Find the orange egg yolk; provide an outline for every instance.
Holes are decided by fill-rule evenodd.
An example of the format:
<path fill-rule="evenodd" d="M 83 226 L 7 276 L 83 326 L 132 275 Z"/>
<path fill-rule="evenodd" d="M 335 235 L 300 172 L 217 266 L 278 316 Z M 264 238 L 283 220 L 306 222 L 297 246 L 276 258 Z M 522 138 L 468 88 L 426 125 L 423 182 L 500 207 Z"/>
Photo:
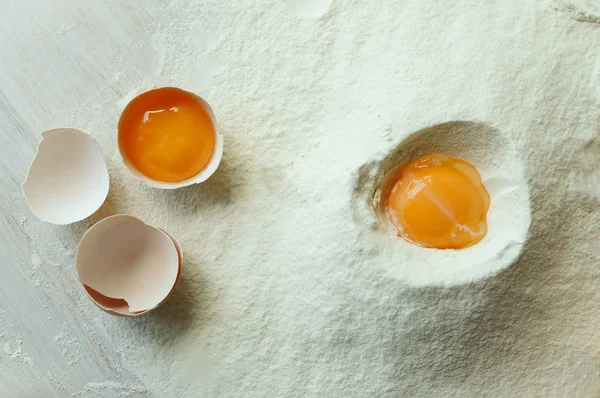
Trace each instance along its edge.
<path fill-rule="evenodd" d="M 178 182 L 187 180 L 199 174 L 210 162 L 215 147 L 216 135 L 212 119 L 198 98 L 193 94 L 177 88 L 168 87 L 149 91 L 134 98 L 125 108 L 118 123 L 118 139 L 121 152 L 134 168 L 151 179 L 163 182 Z"/>
<path fill-rule="evenodd" d="M 474 166 L 463 160 L 439 154 L 429 154 L 391 172 L 390 184 L 391 188 L 384 207 L 388 218 L 397 229 L 400 236 L 411 242 L 424 247 L 443 249 L 458 249 L 467 247 L 476 243 L 484 237 L 487 231 L 486 215 L 490 204 L 490 198 L 478 172 Z"/>

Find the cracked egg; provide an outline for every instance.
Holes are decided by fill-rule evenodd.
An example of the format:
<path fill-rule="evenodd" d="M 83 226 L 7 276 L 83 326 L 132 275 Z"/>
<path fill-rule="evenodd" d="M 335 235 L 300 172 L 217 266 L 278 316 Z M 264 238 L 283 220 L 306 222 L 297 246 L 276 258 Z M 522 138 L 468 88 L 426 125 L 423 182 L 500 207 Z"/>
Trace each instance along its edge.
<path fill-rule="evenodd" d="M 223 136 L 218 133 L 214 112 L 208 103 L 202 98 L 190 92 L 174 87 L 163 87 L 144 92 L 130 101 L 124 109 L 118 123 L 118 146 L 126 167 L 139 179 L 150 186 L 163 189 L 174 189 L 206 181 L 218 168 L 223 152 Z"/>

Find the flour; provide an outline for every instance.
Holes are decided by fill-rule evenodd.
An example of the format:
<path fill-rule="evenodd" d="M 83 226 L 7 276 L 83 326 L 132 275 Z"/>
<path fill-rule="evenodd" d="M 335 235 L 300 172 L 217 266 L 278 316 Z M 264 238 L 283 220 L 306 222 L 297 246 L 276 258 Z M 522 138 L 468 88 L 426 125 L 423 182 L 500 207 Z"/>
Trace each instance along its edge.
<path fill-rule="evenodd" d="M 600 23 L 600 0 L 551 0 L 550 5 L 555 9 L 566 13 L 576 20 L 580 21 Z"/>
<path fill-rule="evenodd" d="M 71 397 L 79 397 L 86 398 L 90 397 L 95 398 L 143 398 L 148 396 L 148 392 L 142 387 L 134 387 L 117 382 L 109 381 L 110 382 L 96 383 L 88 383 L 83 391 L 71 395 Z"/>
<path fill-rule="evenodd" d="M 23 352 L 22 345 L 23 341 L 19 339 L 14 342 L 6 342 L 4 345 L 4 351 L 12 361 L 21 361 L 26 364 L 30 366 L 34 365 L 33 361 L 29 355 Z"/>
<path fill-rule="evenodd" d="M 163 307 L 142 320 L 123 320 L 97 314 L 98 327 L 106 330 L 127 368 L 158 396 L 196 397 L 279 396 L 425 396 L 598 395 L 598 331 L 588 322 L 600 300 L 591 280 L 599 262 L 591 242 L 598 238 L 598 199 L 589 190 L 566 190 L 568 175 L 580 180 L 581 162 L 598 165 L 597 153 L 583 160 L 576 154 L 597 134 L 598 122 L 592 107 L 596 88 L 589 86 L 594 60 L 580 55 L 600 45 L 600 29 L 577 24 L 537 2 L 519 5 L 473 2 L 442 6 L 435 1 L 332 3 L 320 19 L 302 18 L 287 4 L 254 5 L 217 3 L 199 6 L 180 1 L 156 10 L 155 52 L 165 61 L 145 84 L 173 84 L 201 94 L 212 104 L 225 139 L 225 157 L 215 176 L 204 185 L 171 192 L 153 190 L 139 184 L 121 165 L 112 138 L 104 140 L 113 186 L 109 205 L 113 213 L 129 213 L 167 230 L 182 242 L 186 260 L 179 288 Z M 490 212 L 490 239 L 450 261 L 394 240 L 372 241 L 373 221 L 356 216 L 361 200 L 355 189 L 364 165 L 375 165 L 414 132 L 454 120 L 485 124 L 463 133 L 463 145 L 450 148 L 474 160 L 498 203 Z M 530 195 L 533 222 L 528 236 Z M 112 131 L 109 120 L 99 131 Z M 397 271 L 395 277 L 386 276 L 385 269 Z M 568 24 L 571 30 L 568 39 L 562 35 Z"/>
<path fill-rule="evenodd" d="M 317 19 L 321 17 L 326 14 L 329 9 L 331 5 L 332 0 L 287 0 L 286 2 L 290 8 L 294 11 L 294 13 L 300 17 L 305 18 Z"/>
<path fill-rule="evenodd" d="M 426 128 L 415 133 L 401 142 L 383 159 L 376 159 L 364 165 L 359 171 L 355 188 L 354 210 L 358 228 L 377 261 L 395 277 L 416 285 L 427 285 L 436 284 L 449 285 L 473 281 L 503 269 L 515 262 L 527 237 L 530 221 L 529 193 L 521 161 L 515 149 L 502 133 L 482 123 L 462 122 L 449 122 Z M 384 224 L 374 208 L 378 206 L 381 181 L 394 166 L 405 164 L 428 153 L 442 153 L 465 159 L 474 164 L 478 169 L 491 199 L 491 206 L 486 218 L 490 230 L 480 243 L 462 250 L 441 250 L 423 249 L 397 238 Z"/>
<path fill-rule="evenodd" d="M 127 213 L 164 229 L 181 241 L 185 264 L 177 289 L 162 307 L 139 319 L 119 319 L 102 313 L 88 301 L 76 279 L 72 258 L 55 259 L 60 248 L 42 243 L 51 228 L 30 219 L 28 228 L 41 257 L 61 264 L 69 302 L 89 320 L 86 332 L 106 356 L 84 360 L 119 370 L 108 382 L 84 384 L 78 396 L 233 397 L 352 397 L 599 396 L 600 331 L 596 321 L 600 303 L 598 250 L 600 210 L 596 180 L 600 163 L 597 72 L 600 29 L 597 24 L 577 22 L 542 1 L 505 2 L 412 0 L 313 2 L 315 9 L 298 9 L 303 2 L 206 1 L 132 2 L 138 23 L 125 31 L 106 32 L 122 45 L 119 36 L 133 37 L 121 64 L 105 66 L 109 86 L 95 93 L 58 93 L 73 114 L 56 118 L 92 134 L 101 144 L 112 177 L 108 201 L 90 221 L 57 230 L 60 237 L 72 250 L 89 225 L 110 214 Z M 364 194 L 374 185 L 381 162 L 414 133 L 457 120 L 468 125 L 447 149 L 474 161 L 497 203 L 490 211 L 489 239 L 450 260 L 377 234 L 378 225 L 369 214 Z M 214 176 L 204 184 L 173 191 L 154 190 L 138 182 L 123 165 L 116 149 L 115 125 L 126 99 L 144 89 L 172 84 L 202 95 L 213 107 L 226 144 L 223 162 Z M 64 361 L 82 361 L 66 330 L 53 342 L 66 350 Z M 151 29 L 152 41 L 143 41 L 135 29 Z M 55 387 L 66 389 L 57 369 Z M 59 272 L 56 266 L 31 272 Z M 83 19 L 96 20 L 93 11 Z"/>

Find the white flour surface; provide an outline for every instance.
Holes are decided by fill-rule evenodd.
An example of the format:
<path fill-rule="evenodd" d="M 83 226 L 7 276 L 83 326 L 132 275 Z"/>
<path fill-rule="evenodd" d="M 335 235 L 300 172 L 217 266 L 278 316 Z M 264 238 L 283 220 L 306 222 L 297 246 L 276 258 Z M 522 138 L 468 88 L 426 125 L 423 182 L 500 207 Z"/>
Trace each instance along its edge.
<path fill-rule="evenodd" d="M 361 242 L 369 248 L 371 257 L 377 258 L 376 262 L 389 271 L 389 275 L 415 286 L 438 285 L 446 286 L 470 282 L 492 274 L 513 264 L 520 254 L 527 237 L 531 219 L 530 215 L 529 192 L 518 150 L 513 147 L 507 135 L 483 123 L 455 121 L 431 126 L 418 131 L 403 140 L 382 159 L 377 159 L 362 166 L 359 170 L 353 193 L 353 210 Z M 381 212 L 382 184 L 392 170 L 428 153 L 440 153 L 465 159 L 476 166 L 490 196 L 490 208 L 487 214 L 488 234 L 477 244 L 461 250 L 437 250 L 425 249 L 398 238 L 396 229 L 390 225 L 389 219 Z"/>
<path fill-rule="evenodd" d="M 47 226 L 26 213 L 33 246 L 44 261 L 57 249 L 44 241 L 43 235 L 58 229 L 62 243 L 74 250 L 85 229 L 110 214 L 127 213 L 168 231 L 180 241 L 184 252 L 184 271 L 176 291 L 160 309 L 139 319 L 114 318 L 97 310 L 77 284 L 72 252 L 61 257 L 74 304 L 87 318 L 110 363 L 123 367 L 122 381 L 89 384 L 79 396 L 210 397 L 600 397 L 600 24 L 572 19 L 560 4 L 543 1 L 411 0 L 302 1 L 175 0 L 132 3 L 131 42 L 120 65 L 99 61 L 94 65 L 113 83 L 98 92 L 65 93 L 50 80 L 48 84 L 64 110 L 54 121 L 90 132 L 100 143 L 110 168 L 111 190 L 105 206 L 90 220 L 67 227 Z M 508 179 L 517 181 L 515 190 L 508 190 L 501 218 L 510 260 L 496 266 L 486 260 L 477 267 L 460 267 L 419 254 L 415 257 L 390 255 L 394 240 L 375 243 L 371 238 L 377 225 L 361 216 L 363 176 L 413 133 L 449 122 L 464 122 L 470 131 L 454 137 L 455 147 L 476 155 L 484 177 L 505 176 L 489 183 L 501 191 Z M 212 105 L 225 140 L 224 160 L 215 175 L 204 184 L 171 191 L 155 190 L 137 181 L 122 164 L 116 148 L 115 125 L 125 103 L 139 91 L 168 84 L 199 93 Z M 94 19 L 93 8 L 81 10 L 83 19 Z M 153 40 L 136 40 L 142 32 Z M 420 263 L 431 266 L 424 275 Z"/>

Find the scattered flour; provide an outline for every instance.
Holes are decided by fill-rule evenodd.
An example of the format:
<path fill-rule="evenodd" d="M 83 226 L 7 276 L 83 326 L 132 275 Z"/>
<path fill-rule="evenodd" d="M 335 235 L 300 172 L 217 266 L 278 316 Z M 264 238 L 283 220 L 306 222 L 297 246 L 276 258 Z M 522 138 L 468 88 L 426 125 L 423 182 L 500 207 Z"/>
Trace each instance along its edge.
<path fill-rule="evenodd" d="M 16 361 L 20 361 L 30 366 L 34 365 L 32 358 L 27 354 L 23 352 L 23 347 L 22 349 L 23 342 L 21 339 L 17 339 L 14 343 L 8 342 L 4 343 L 4 352 L 8 355 L 10 359 Z"/>
<path fill-rule="evenodd" d="M 200 6 L 177 0 L 159 11 L 155 48 L 162 60 L 156 76 L 131 87 L 131 94 L 156 84 L 176 84 L 203 95 L 214 108 L 225 139 L 225 157 L 219 171 L 204 185 L 171 192 L 154 191 L 141 185 L 122 167 L 112 140 L 105 140 L 113 186 L 121 188 L 110 197 L 112 213 L 129 213 L 168 230 L 182 242 L 186 260 L 180 286 L 163 307 L 144 319 L 124 320 L 102 316 L 99 321 L 122 356 L 126 368 L 138 376 L 156 396 L 318 396 L 339 397 L 571 395 L 598 395 L 598 330 L 589 321 L 600 301 L 593 279 L 599 261 L 591 243 L 599 238 L 598 198 L 586 187 L 570 190 L 568 181 L 584 179 L 583 163 L 598 166 L 595 154 L 582 160 L 578 154 L 596 135 L 600 124 L 594 112 L 595 88 L 589 85 L 596 59 L 579 56 L 600 45 L 600 30 L 594 25 L 577 24 L 534 0 L 520 5 L 469 1 L 450 5 L 417 0 L 405 2 L 332 2 L 322 17 L 298 19 L 287 2 L 260 6 L 236 2 L 237 13 L 229 13 L 224 3 Z M 396 265 L 386 251 L 399 251 L 402 243 L 390 241 L 383 249 L 366 238 L 373 224 L 356 218 L 357 195 L 355 189 L 362 167 L 386 156 L 414 132 L 454 120 L 483 123 L 496 131 L 515 153 L 492 141 L 478 142 L 476 131 L 464 135 L 464 147 L 496 161 L 478 163 L 486 177 L 502 176 L 488 184 L 502 191 L 505 180 L 516 183 L 498 217 L 507 252 L 496 250 L 483 255 L 507 254 L 507 261 L 422 273 L 424 257 Z M 199 67 L 207 59 L 221 59 L 224 65 L 207 80 Z M 381 269 L 403 267 L 401 274 L 392 279 Z M 530 198 L 532 225 L 526 240 Z M 111 131 L 109 122 L 96 131 Z M 120 103 L 110 112 L 118 115 Z"/>
<path fill-rule="evenodd" d="M 122 65 L 105 67 L 111 85 L 82 102 L 86 94 L 57 91 L 57 100 L 67 101 L 74 114 L 63 119 L 99 138 L 109 165 L 112 188 L 107 202 L 91 221 L 58 230 L 62 239 L 73 247 L 92 222 L 111 214 L 128 213 L 166 230 L 180 240 L 186 257 L 179 287 L 162 307 L 140 319 L 120 319 L 103 314 L 87 301 L 75 278 L 65 278 L 67 296 L 90 323 L 82 326 L 107 358 L 81 358 L 119 369 L 118 381 L 91 383 L 74 396 L 237 397 L 353 397 L 600 396 L 600 332 L 596 323 L 600 299 L 599 280 L 600 200 L 595 182 L 598 176 L 598 87 L 592 84 L 598 60 L 592 55 L 600 46 L 600 26 L 576 22 L 538 0 L 507 2 L 412 0 L 402 1 L 321 1 L 308 11 L 298 8 L 301 2 L 208 1 L 157 1 L 132 3 L 155 33 L 151 44 L 129 31 L 133 44 L 123 47 Z M 491 126 L 516 151 L 499 163 L 481 162 L 482 174 L 504 178 L 487 182 L 502 191 L 505 180 L 516 181 L 514 212 L 499 213 L 515 224 L 515 251 L 498 266 L 467 267 L 433 282 L 436 272 L 410 280 L 424 258 L 415 258 L 394 278 L 384 272 L 396 258 L 385 253 L 399 246 L 382 246 L 369 238 L 376 225 L 356 215 L 362 202 L 356 190 L 365 165 L 376 164 L 420 129 L 457 120 Z M 113 128 L 126 96 L 157 85 L 177 85 L 200 94 L 212 104 L 225 139 L 224 163 L 206 184 L 173 191 L 156 191 L 137 182 L 119 161 Z M 501 147 L 477 142 L 478 135 L 465 133 L 465 147 L 486 156 Z M 65 384 L 59 372 L 47 376 L 61 392 Z M 66 330 L 54 343 L 70 351 Z M 40 256 L 47 258 L 51 248 L 39 242 Z M 96 14 L 83 15 L 93 31 Z M 527 200 L 531 203 L 531 229 L 524 240 L 529 222 Z M 43 227 L 32 219 L 26 223 L 32 231 Z"/>
<path fill-rule="evenodd" d="M 371 254 L 393 276 L 415 285 L 450 285 L 468 282 L 493 274 L 513 264 L 517 259 L 526 240 L 531 219 L 529 200 L 529 191 L 520 157 L 507 138 L 501 132 L 482 123 L 464 122 L 450 122 L 424 128 L 405 139 L 384 158 L 371 161 L 360 168 L 355 186 L 354 209 L 357 227 L 368 246 L 372 247 Z M 490 195 L 491 203 L 487 216 L 489 231 L 481 242 L 462 250 L 439 250 L 425 249 L 406 242 L 390 232 L 374 209 L 379 205 L 381 181 L 394 166 L 405 164 L 428 153 L 441 153 L 467 160 L 476 166 Z"/>
<path fill-rule="evenodd" d="M 570 15 L 574 19 L 580 21 L 600 23 L 600 0 L 550 0 L 552 8 L 562 11 Z"/>
<path fill-rule="evenodd" d="M 85 386 L 85 390 L 71 395 L 71 397 L 92 398 L 144 398 L 148 397 L 148 393 L 146 389 L 142 387 L 133 387 L 130 385 L 125 385 L 117 382 L 109 381 L 108 382 L 98 383 L 89 383 Z"/>

